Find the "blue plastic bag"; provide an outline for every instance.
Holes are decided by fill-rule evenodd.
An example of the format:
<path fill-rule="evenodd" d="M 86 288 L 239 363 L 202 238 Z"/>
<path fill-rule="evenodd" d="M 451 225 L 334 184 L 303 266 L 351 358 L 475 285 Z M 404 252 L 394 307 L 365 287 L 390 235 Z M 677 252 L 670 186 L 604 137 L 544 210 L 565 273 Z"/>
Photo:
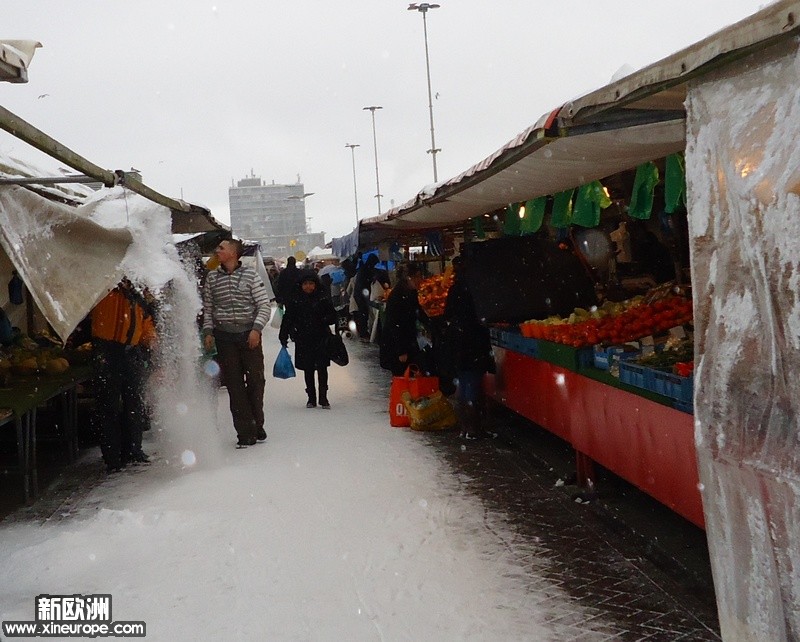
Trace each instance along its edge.
<path fill-rule="evenodd" d="M 296 372 L 287 349 L 284 345 L 280 350 L 276 358 L 273 368 L 273 377 L 283 379 L 291 378 L 296 376 Z"/>

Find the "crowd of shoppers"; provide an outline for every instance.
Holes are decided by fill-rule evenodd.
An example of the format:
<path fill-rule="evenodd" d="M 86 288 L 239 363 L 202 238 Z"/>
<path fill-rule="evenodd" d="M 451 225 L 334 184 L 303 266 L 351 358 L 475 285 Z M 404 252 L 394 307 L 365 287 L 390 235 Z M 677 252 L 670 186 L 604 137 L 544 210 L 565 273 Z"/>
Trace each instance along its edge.
<path fill-rule="evenodd" d="M 414 263 L 398 264 L 392 289 L 388 272 L 378 268 L 378 257 L 374 254 L 344 263 L 344 283 L 337 283 L 339 310 L 333 304 L 330 276 L 324 283 L 310 265 L 299 266 L 292 256 L 282 270 L 269 275 L 280 319 L 278 339 L 283 348 L 294 342 L 294 366 L 304 373 L 306 408 L 330 409 L 329 382 L 331 327 L 339 327 L 337 320 L 351 310 L 358 337 L 369 338 L 370 301 L 382 300 L 384 292 L 390 292 L 380 317 L 379 365 L 400 377 L 412 366 L 429 372 L 432 363 L 424 358 L 422 337 L 431 335 L 431 322 L 419 304 L 417 290 L 424 276 L 421 266 Z M 227 392 L 238 448 L 245 448 L 266 440 L 264 405 L 265 372 L 261 333 L 270 320 L 271 300 L 257 269 L 242 263 L 243 243 L 236 239 L 224 239 L 214 251 L 218 266 L 207 272 L 202 280 L 203 306 L 201 332 L 205 354 L 214 354 Z M 157 341 L 153 299 L 125 279 L 96 306 L 90 318 L 98 384 L 95 419 L 100 437 L 101 451 L 108 470 L 113 473 L 129 463 L 146 463 L 149 459 L 142 449 L 142 433 L 150 427 L 144 392 L 151 352 Z M 467 439 L 490 435 L 482 425 L 485 406 L 481 385 L 483 374 L 494 370 L 488 331 L 478 318 L 460 258 L 453 260 L 454 280 L 445 305 L 443 339 L 436 348 L 445 355 L 434 362 L 449 366 L 441 368 L 442 385 L 454 381 L 461 434 Z"/>

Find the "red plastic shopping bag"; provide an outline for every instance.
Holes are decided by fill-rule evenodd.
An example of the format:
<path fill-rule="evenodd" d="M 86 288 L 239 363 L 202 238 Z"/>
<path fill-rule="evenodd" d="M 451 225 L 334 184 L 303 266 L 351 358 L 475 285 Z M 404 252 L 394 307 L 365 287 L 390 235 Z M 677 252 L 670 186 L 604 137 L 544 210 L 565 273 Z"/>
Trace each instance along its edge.
<path fill-rule="evenodd" d="M 393 376 L 389 398 L 389 404 L 390 426 L 395 427 L 410 427 L 411 422 L 402 396 L 404 392 L 408 392 L 412 399 L 430 395 L 439 390 L 439 377 L 420 375 L 418 370 L 415 366 L 407 369 L 403 376 Z"/>

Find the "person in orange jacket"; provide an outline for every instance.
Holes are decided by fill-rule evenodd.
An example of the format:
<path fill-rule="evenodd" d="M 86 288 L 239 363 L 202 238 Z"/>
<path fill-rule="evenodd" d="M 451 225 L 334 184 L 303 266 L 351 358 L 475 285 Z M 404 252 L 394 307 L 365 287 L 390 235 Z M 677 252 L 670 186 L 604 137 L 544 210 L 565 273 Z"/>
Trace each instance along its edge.
<path fill-rule="evenodd" d="M 101 452 L 108 472 L 120 471 L 127 463 L 148 463 L 149 457 L 142 451 L 142 434 L 149 426 L 149 417 L 144 401 L 144 389 L 150 350 L 155 346 L 156 336 L 153 307 L 141 293 L 137 292 L 126 278 L 96 305 L 91 314 L 91 325 L 95 362 L 96 389 L 95 422 L 100 435 Z"/>

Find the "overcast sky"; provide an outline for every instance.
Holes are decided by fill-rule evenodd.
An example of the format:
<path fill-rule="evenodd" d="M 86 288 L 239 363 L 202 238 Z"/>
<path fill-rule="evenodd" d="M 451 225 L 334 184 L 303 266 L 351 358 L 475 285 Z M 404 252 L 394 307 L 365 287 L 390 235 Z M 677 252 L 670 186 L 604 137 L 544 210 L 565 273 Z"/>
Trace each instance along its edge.
<path fill-rule="evenodd" d="M 228 187 L 251 172 L 268 182 L 295 183 L 299 174 L 309 196 L 306 202 L 311 231 L 325 231 L 327 240 L 351 232 L 356 220 L 351 153 L 344 144 L 354 142 L 360 218 L 377 215 L 374 150 L 369 105 L 383 106 L 376 114 L 377 148 L 383 211 L 407 201 L 433 180 L 431 158 L 422 16 L 401 0 L 370 0 L 355 4 L 322 0 L 137 0 L 133 2 L 101 0 L 4 2 L 2 38 L 39 40 L 43 45 L 31 62 L 28 84 L 0 83 L 2 105 L 91 161 L 108 169 L 140 169 L 145 183 L 162 193 L 209 207 L 216 218 L 229 223 Z M 638 0 L 577 0 L 546 3 L 529 0 L 440 0 L 441 7 L 427 13 L 435 128 L 439 181 L 453 177 L 484 158 L 561 103 L 607 83 L 621 66 L 643 67 L 753 13 L 767 4 L 764 0 L 669 0 L 663 3 Z M 2 132 L 0 151 L 32 161 L 39 153 Z"/>

